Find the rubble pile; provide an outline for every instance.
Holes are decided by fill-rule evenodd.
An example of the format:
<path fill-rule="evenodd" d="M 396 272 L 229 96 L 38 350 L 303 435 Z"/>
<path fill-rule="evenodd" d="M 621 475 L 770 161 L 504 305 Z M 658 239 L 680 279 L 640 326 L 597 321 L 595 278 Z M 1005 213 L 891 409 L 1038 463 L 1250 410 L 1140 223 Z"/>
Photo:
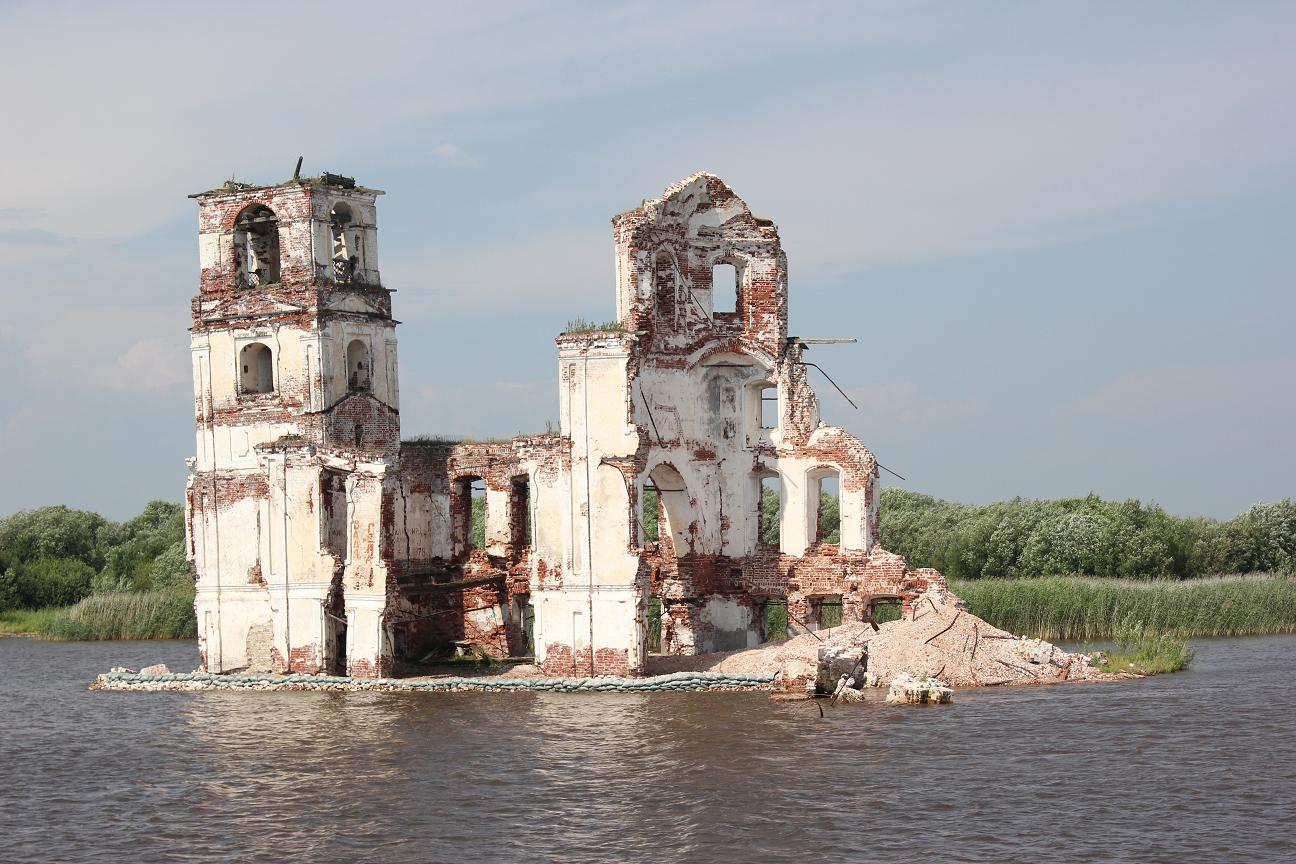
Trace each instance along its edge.
<path fill-rule="evenodd" d="M 906 672 L 902 673 L 892 680 L 886 700 L 887 704 L 949 704 L 952 700 L 952 689 L 936 678 L 919 677 Z"/>
<path fill-rule="evenodd" d="M 837 681 L 843 673 L 865 683 L 860 667 L 867 653 L 868 684 L 885 687 L 903 673 L 939 679 L 950 687 L 1008 686 L 1111 679 L 1120 677 L 1099 671 L 1088 654 L 1068 652 L 1042 640 L 1014 636 L 969 613 L 953 594 L 932 592 L 921 597 L 903 619 L 881 625 L 876 631 L 871 624 L 852 623 L 739 652 L 672 658 L 672 669 L 751 673 L 777 671 L 779 689 L 790 690 L 813 686 L 816 681 Z"/>

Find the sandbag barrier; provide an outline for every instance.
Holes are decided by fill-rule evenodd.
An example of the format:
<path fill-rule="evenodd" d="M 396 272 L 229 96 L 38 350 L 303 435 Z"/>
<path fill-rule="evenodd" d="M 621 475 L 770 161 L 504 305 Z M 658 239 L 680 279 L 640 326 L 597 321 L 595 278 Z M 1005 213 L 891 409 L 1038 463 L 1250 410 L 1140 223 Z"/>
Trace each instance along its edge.
<path fill-rule="evenodd" d="M 438 692 L 504 692 L 521 691 L 577 693 L 622 693 L 712 691 L 769 691 L 776 674 L 696 672 L 682 672 L 644 678 L 605 677 L 516 679 L 497 677 L 452 677 L 428 679 L 365 679 L 340 676 L 305 675 L 227 675 L 197 672 L 154 675 L 115 671 L 99 675 L 90 690 L 149 691 L 258 690 L 350 692 L 357 691 L 401 692 L 433 691 Z"/>

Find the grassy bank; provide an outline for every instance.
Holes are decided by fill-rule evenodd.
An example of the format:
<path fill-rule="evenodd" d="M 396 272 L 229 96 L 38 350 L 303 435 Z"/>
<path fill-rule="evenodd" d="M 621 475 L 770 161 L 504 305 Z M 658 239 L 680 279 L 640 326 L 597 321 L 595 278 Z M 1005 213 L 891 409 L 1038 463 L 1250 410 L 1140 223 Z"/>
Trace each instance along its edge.
<path fill-rule="evenodd" d="M 1065 577 L 1001 580 L 952 580 L 950 589 L 967 601 L 971 612 L 1004 630 L 1054 641 L 1113 640 L 1132 627 L 1146 634 L 1169 634 L 1177 637 L 1232 636 L 1296 632 L 1296 580 L 1288 577 L 1231 576 L 1183 581 L 1144 581 Z"/>
<path fill-rule="evenodd" d="M 49 620 L 63 610 L 54 607 L 33 610 L 27 609 L 12 609 L 0 611 L 0 635 L 18 634 L 23 635 L 40 635 L 43 629 L 48 626 Z"/>
<path fill-rule="evenodd" d="M 150 592 L 117 592 L 93 595 L 67 607 L 32 610 L 10 610 L 0 613 L 0 632 L 27 633 L 53 639 L 71 641 L 104 640 L 175 639 L 195 638 L 196 632 L 192 593 L 181 591 L 154 591 Z"/>

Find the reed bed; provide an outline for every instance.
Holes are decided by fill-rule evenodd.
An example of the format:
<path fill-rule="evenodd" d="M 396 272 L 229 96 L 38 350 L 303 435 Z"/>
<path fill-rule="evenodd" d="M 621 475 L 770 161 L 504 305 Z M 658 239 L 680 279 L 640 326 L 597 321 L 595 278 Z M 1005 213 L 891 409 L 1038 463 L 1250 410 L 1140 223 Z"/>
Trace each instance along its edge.
<path fill-rule="evenodd" d="M 171 639 L 195 638 L 197 633 L 192 593 L 181 591 L 156 591 L 152 592 L 118 592 L 92 595 L 69 607 L 56 610 L 35 620 L 34 632 L 48 638 L 67 641 Z"/>
<path fill-rule="evenodd" d="M 1260 574 L 1175 581 L 1138 581 L 1076 577 L 1054 577 L 1006 580 L 952 580 L 951 590 L 968 602 L 970 612 L 1007 631 L 1053 641 L 1110 640 L 1133 628 L 1145 634 L 1168 634 L 1179 638 L 1268 634 L 1296 632 L 1296 579 Z"/>
<path fill-rule="evenodd" d="M 47 627 L 49 622 L 61 610 L 55 606 L 38 609 L 11 609 L 0 612 L 0 634 L 39 634 Z"/>

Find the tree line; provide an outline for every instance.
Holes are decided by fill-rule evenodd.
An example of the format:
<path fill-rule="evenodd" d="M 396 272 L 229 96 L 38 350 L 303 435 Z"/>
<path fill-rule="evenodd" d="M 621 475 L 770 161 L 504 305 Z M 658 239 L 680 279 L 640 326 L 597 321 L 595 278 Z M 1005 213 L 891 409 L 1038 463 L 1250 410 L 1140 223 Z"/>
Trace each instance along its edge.
<path fill-rule="evenodd" d="M 91 595 L 121 592 L 144 592 L 174 589 L 193 590 L 193 573 L 185 557 L 183 509 L 177 503 L 151 501 L 140 515 L 124 522 L 113 522 L 93 512 L 54 506 L 22 511 L 0 520 L 0 611 L 71 605 Z"/>
<path fill-rule="evenodd" d="M 1296 573 L 1296 505 L 1290 498 L 1276 503 L 1258 503 L 1231 520 L 1172 516 L 1156 505 L 1133 500 L 1108 501 L 1091 494 L 1083 498 L 1048 500 L 1015 499 L 979 506 L 960 504 L 897 488 L 887 488 L 881 495 L 881 538 L 884 548 L 905 556 L 913 567 L 935 567 L 950 579 L 1006 579 L 1070 574 L 1143 580 L 1182 579 L 1223 574 L 1264 572 L 1289 575 Z"/>
<path fill-rule="evenodd" d="M 1190 578 L 1220 574 L 1260 572 L 1296 575 L 1296 502 L 1258 503 L 1231 520 L 1171 516 L 1156 505 L 1133 500 L 1108 501 L 1095 496 L 1054 500 L 1015 499 L 984 505 L 964 505 L 897 488 L 887 488 L 881 498 L 882 546 L 906 557 L 912 567 L 935 567 L 951 579 L 1005 579 L 1071 574 L 1145 580 Z M 19 512 L 0 521 L 0 611 L 70 605 L 94 594 L 193 589 L 193 572 L 185 557 L 183 511 L 179 504 L 154 500 L 137 517 L 118 524 L 92 512 L 55 506 Z M 779 502 L 777 494 L 764 490 L 760 530 L 763 543 L 778 543 Z M 837 496 L 823 493 L 819 513 L 820 537 L 827 542 L 837 542 L 839 517 Z M 654 491 L 648 492 L 643 513 L 645 535 L 657 539 L 657 509 Z M 474 499 L 473 532 L 476 539 L 485 532 L 482 509 Z"/>

